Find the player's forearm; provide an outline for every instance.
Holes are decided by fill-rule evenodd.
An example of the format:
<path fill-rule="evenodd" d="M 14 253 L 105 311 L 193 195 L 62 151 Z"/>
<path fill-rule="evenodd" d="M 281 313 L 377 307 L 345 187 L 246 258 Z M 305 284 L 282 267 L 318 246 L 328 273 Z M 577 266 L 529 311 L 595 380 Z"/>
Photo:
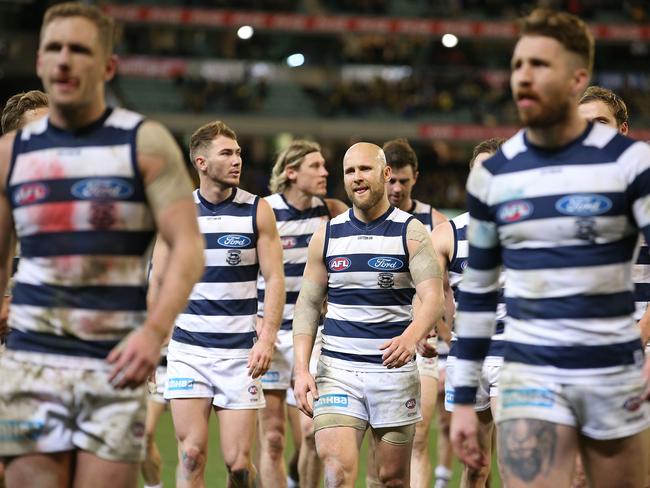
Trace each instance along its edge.
<path fill-rule="evenodd" d="M 294 334 L 293 338 L 294 344 L 293 343 L 294 351 L 294 368 L 296 373 L 309 372 L 309 364 L 314 343 L 315 336 L 307 334 Z"/>
<path fill-rule="evenodd" d="M 161 341 L 166 338 L 176 318 L 186 305 L 190 293 L 194 285 L 200 278 L 204 270 L 203 242 L 199 235 L 178 236 L 170 247 L 166 268 L 156 299 L 152 303 L 153 308 L 149 312 L 145 326 L 161 337 Z"/>
<path fill-rule="evenodd" d="M 281 324 L 283 311 L 285 303 L 285 294 L 284 277 L 282 273 L 278 273 L 268 277 L 265 276 L 264 313 L 262 326 L 259 332 L 259 340 L 267 341 L 274 343 Z"/>
<path fill-rule="evenodd" d="M 326 294 L 327 289 L 325 285 L 318 284 L 308 279 L 304 279 L 297 301 L 294 312 L 293 329 L 295 371 L 308 371 L 309 362 L 315 338 L 317 334 L 321 311 Z"/>
<path fill-rule="evenodd" d="M 423 339 L 433 330 L 436 323 L 442 318 L 444 309 L 443 304 L 443 297 L 437 294 L 432 291 L 420 297 L 420 303 L 414 310 L 414 314 L 413 321 L 406 329 L 403 334 L 413 338 L 417 341 Z"/>

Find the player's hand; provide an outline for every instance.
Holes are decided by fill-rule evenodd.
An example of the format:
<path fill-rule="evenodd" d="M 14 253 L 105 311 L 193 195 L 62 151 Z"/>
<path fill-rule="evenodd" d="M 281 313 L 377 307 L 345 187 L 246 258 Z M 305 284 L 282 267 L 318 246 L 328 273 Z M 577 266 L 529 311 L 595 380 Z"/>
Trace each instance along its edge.
<path fill-rule="evenodd" d="M 163 339 L 159 334 L 145 327 L 140 327 L 131 333 L 112 350 L 107 358 L 107 362 L 114 365 L 109 377 L 109 381 L 116 389 L 135 388 L 143 384 L 154 371 L 159 361 L 160 355 L 160 350 Z"/>
<path fill-rule="evenodd" d="M 425 339 L 418 341 L 416 348 L 418 354 L 425 358 L 432 358 L 438 356 L 437 350 L 435 346 L 437 336 L 434 334 L 430 335 Z"/>
<path fill-rule="evenodd" d="M 254 345 L 249 354 L 247 366 L 249 375 L 254 379 L 258 378 L 267 372 L 270 366 L 275 346 L 274 342 L 262 339 L 259 339 Z"/>
<path fill-rule="evenodd" d="M 416 343 L 403 334 L 387 341 L 378 348 L 383 351 L 384 351 L 382 357 L 383 361 L 383 365 L 389 369 L 398 368 L 404 365 L 412 359 L 416 352 Z"/>
<path fill-rule="evenodd" d="M 294 381 L 294 395 L 296 399 L 297 406 L 303 413 L 309 417 L 313 417 L 313 401 L 318 400 L 319 396 L 314 378 L 308 371 L 295 374 Z"/>
<path fill-rule="evenodd" d="M 473 405 L 454 405 L 454 410 L 452 414 L 450 433 L 450 440 L 455 453 L 463 463 L 474 469 L 479 469 L 487 465 L 487 456 L 480 450 L 477 431 L 478 427 L 478 419 L 474 409 Z"/>

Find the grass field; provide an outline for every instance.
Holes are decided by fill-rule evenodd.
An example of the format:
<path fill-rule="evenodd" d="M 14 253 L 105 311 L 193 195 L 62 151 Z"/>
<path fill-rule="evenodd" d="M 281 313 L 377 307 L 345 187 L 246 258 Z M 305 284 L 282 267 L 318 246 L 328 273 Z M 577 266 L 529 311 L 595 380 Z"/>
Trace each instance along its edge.
<path fill-rule="evenodd" d="M 176 445 L 170 412 L 166 412 L 162 417 L 157 432 L 157 441 L 163 461 L 163 483 L 165 487 L 174 487 L 175 471 L 177 460 Z M 212 415 L 210 430 L 210 440 L 208 458 L 208 465 L 206 471 L 207 487 L 226 487 L 226 471 L 220 454 L 218 433 L 217 432 L 218 424 L 216 416 Z M 365 487 L 364 483 L 366 471 L 365 462 L 366 443 L 364 442 L 359 476 L 356 484 L 358 488 Z M 432 455 L 435 459 L 435 449 L 437 433 L 435 421 L 430 433 L 430 444 L 432 448 Z M 456 461 L 454 467 L 454 474 L 450 487 L 458 487 L 460 477 L 460 467 Z M 493 476 L 492 487 L 500 487 L 495 465 L 493 461 Z M 286 451 L 286 458 L 290 457 L 293 448 L 290 434 L 287 437 L 288 447 Z M 434 458 L 432 465 L 436 465 Z"/>

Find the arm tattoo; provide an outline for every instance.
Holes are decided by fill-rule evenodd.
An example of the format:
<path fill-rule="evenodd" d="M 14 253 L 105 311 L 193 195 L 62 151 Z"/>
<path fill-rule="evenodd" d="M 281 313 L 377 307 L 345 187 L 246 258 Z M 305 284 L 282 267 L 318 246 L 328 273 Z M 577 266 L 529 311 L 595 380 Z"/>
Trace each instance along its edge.
<path fill-rule="evenodd" d="M 504 421 L 499 427 L 498 438 L 499 457 L 502 461 L 504 476 L 513 475 L 525 482 L 529 483 L 542 473 L 546 474 L 551 470 L 557 443 L 556 425 L 545 421 L 529 419 Z"/>

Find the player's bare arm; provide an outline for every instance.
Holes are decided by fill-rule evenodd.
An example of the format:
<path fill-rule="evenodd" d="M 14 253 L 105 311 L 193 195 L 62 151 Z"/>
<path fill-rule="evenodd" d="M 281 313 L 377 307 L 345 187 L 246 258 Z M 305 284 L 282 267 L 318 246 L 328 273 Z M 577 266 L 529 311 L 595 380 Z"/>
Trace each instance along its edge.
<path fill-rule="evenodd" d="M 441 319 L 443 312 L 443 304 L 442 271 L 437 261 L 430 237 L 422 223 L 413 218 L 408 224 L 406 236 L 409 255 L 409 267 L 420 305 L 414 309 L 413 321 L 400 336 L 394 338 L 384 343 L 380 348 L 383 352 L 383 364 L 389 368 L 397 368 L 402 366 L 412 359 L 415 354 L 418 341 L 425 338 L 433 328 L 437 320 Z"/>
<path fill-rule="evenodd" d="M 441 212 L 435 209 L 432 209 L 431 213 L 433 228 L 435 229 L 436 227 L 449 221 L 447 217 Z"/>
<path fill-rule="evenodd" d="M 309 363 L 317 331 L 323 304 L 326 299 L 328 275 L 322 258 L 326 225 L 324 223 L 314 234 L 309 244 L 308 251 L 308 257 L 303 277 L 302 287 L 299 294 L 295 308 L 293 323 L 294 355 L 294 375 L 295 379 L 294 390 L 298 407 L 302 412 L 311 417 L 313 413 L 313 409 L 308 400 L 308 394 L 311 393 L 314 399 L 318 399 L 318 394 L 313 376 L 309 373 Z"/>
<path fill-rule="evenodd" d="M 445 341 L 449 343 L 451 340 L 451 331 L 455 309 L 454 296 L 449 282 L 448 269 L 454 254 L 454 231 L 452 226 L 448 221 L 444 221 L 441 225 L 437 225 L 431 233 L 431 238 L 438 262 L 440 267 L 443 272 L 444 308 L 444 317 L 436 323 L 436 329 L 439 336 Z"/>
<path fill-rule="evenodd" d="M 14 228 L 9 199 L 5 185 L 7 180 L 15 132 L 12 132 L 0 138 L 0 296 L 4 302 L 4 293 L 7 288 L 9 278 L 11 271 L 11 266 L 14 247 Z M 0 339 L 7 333 L 7 318 L 3 312 L 0 318 Z"/>
<path fill-rule="evenodd" d="M 284 274 L 282 249 L 273 212 L 267 201 L 263 199 L 259 199 L 257 211 L 257 223 L 258 229 L 257 252 L 260 271 L 265 281 L 264 317 L 263 317 L 258 339 L 250 353 L 248 366 L 251 377 L 256 378 L 266 373 L 271 363 L 278 331 L 281 323 L 285 297 Z"/>
<path fill-rule="evenodd" d="M 165 265 L 165 272 L 158 296 L 148 314 L 145 324 L 111 352 L 107 360 L 115 365 L 110 378 L 118 388 L 133 387 L 143 383 L 157 365 L 161 346 L 167 337 L 176 317 L 183 309 L 193 285 L 200 277 L 203 270 L 203 239 L 199 232 L 191 191 L 192 187 L 185 167 L 180 149 L 169 132 L 159 123 L 147 121 L 140 127 L 137 137 L 137 150 L 138 166 L 144 179 L 146 195 L 154 216 L 160 237 L 170 249 Z"/>
<path fill-rule="evenodd" d="M 338 215 L 348 210 L 349 206 L 342 201 L 338 199 L 333 199 L 328 198 L 324 199 L 327 206 L 330 217 L 333 218 Z"/>

